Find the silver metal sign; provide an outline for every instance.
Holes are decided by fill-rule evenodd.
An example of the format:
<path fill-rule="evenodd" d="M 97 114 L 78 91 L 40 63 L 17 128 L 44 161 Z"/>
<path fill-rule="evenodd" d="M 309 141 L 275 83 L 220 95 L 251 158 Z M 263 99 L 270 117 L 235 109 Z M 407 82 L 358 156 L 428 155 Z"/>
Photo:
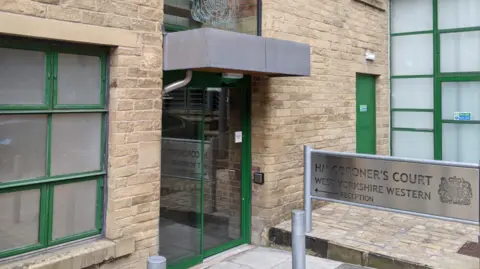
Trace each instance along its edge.
<path fill-rule="evenodd" d="M 305 211 L 311 212 L 311 199 L 334 201 L 410 214 L 446 219 L 468 223 L 479 223 L 479 165 L 470 164 L 464 164 L 434 161 L 413 160 L 382 156 L 366 155 L 320 151 L 305 147 Z"/>

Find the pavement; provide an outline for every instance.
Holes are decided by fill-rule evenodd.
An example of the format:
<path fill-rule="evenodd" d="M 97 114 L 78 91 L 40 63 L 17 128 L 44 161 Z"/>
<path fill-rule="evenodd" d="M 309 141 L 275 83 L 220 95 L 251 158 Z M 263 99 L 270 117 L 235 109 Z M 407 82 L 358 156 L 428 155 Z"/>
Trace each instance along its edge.
<path fill-rule="evenodd" d="M 278 249 L 246 245 L 226 252 L 208 259 L 203 263 L 192 268 L 193 269 L 292 269 L 292 257 L 291 252 Z M 306 260 L 306 269 L 353 269 L 368 268 L 360 266 L 348 264 L 341 262 L 315 257 L 307 255 Z"/>
<path fill-rule="evenodd" d="M 480 269 L 480 263 L 478 258 L 459 254 L 457 252 L 467 241 L 478 242 L 479 226 L 414 216 L 334 203 L 330 203 L 312 212 L 313 228 L 312 232 L 307 234 L 307 241 L 314 241 L 318 249 L 309 249 L 319 256 L 351 263 L 378 268 L 410 268 L 461 269 Z M 270 241 L 274 241 L 278 245 L 287 245 L 291 230 L 291 221 L 286 221 L 271 229 Z"/>

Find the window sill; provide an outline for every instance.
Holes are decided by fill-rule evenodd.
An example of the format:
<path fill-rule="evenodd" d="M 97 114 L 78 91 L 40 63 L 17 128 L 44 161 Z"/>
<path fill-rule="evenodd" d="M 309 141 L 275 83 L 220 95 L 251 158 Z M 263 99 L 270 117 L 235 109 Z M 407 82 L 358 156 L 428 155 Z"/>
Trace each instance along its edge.
<path fill-rule="evenodd" d="M 87 242 L 77 245 L 49 251 L 38 255 L 28 257 L 24 259 L 18 260 L 0 265 L 1 269 L 6 269 L 29 268 L 33 265 L 35 269 L 50 269 L 54 268 L 69 269 L 82 269 L 94 265 L 100 264 L 104 262 L 131 254 L 135 251 L 135 242 L 133 238 L 112 241 L 103 239 Z"/>

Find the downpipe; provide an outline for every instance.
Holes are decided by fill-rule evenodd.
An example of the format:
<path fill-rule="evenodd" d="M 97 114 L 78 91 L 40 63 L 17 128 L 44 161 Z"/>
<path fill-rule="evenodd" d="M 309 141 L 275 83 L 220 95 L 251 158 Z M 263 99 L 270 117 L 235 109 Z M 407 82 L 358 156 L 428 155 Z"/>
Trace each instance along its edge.
<path fill-rule="evenodd" d="M 191 82 L 193 72 L 191 71 L 193 70 L 188 70 L 187 69 L 185 78 L 182 80 L 174 82 L 164 87 L 163 91 L 162 96 L 168 96 L 168 93 L 172 91 L 183 87 L 187 85 Z"/>

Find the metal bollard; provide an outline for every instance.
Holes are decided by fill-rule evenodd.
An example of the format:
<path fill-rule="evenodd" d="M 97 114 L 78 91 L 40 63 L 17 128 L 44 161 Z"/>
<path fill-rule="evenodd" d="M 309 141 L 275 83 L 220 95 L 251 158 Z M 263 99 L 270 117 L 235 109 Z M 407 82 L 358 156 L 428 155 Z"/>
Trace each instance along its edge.
<path fill-rule="evenodd" d="M 147 269 L 166 269 L 167 262 L 165 257 L 161 256 L 151 256 L 149 257 L 148 258 Z"/>
<path fill-rule="evenodd" d="M 306 257 L 305 234 L 305 211 L 301 210 L 292 210 L 292 239 L 291 237 L 292 244 L 292 269 L 306 269 Z"/>

